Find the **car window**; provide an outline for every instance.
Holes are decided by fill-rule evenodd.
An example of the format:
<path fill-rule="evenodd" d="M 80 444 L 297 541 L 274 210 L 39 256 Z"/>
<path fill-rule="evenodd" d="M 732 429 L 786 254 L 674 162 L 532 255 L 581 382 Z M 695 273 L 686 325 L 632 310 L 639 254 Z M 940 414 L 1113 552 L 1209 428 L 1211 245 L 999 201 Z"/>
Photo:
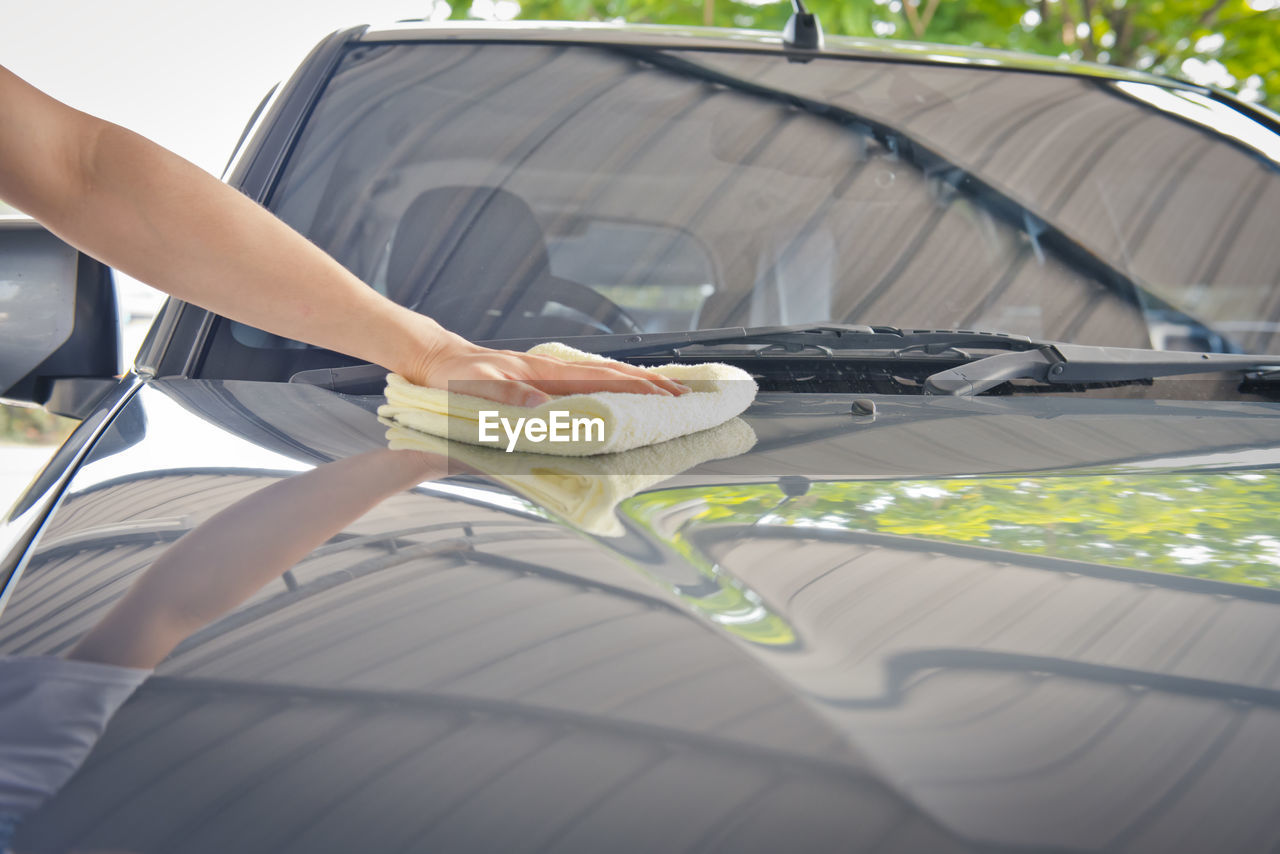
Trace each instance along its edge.
<path fill-rule="evenodd" d="M 1215 101 L 1253 134 L 1218 135 L 1150 93 L 1183 98 L 1159 87 L 1009 70 L 831 58 L 795 64 L 773 53 L 494 43 L 360 45 L 349 50 L 307 123 L 269 205 L 373 287 L 477 340 L 832 321 L 924 328 L 980 328 L 1089 344 L 1266 352 L 1280 328 L 1280 244 L 1265 235 L 1280 214 L 1280 180 L 1261 140 L 1275 132 Z M 230 325 L 217 331 L 215 346 L 252 348 L 298 346 Z"/>
<path fill-rule="evenodd" d="M 703 307 L 717 289 L 717 276 L 710 252 L 688 233 L 670 227 L 626 221 L 563 219 L 559 230 L 546 236 L 551 274 L 585 284 L 625 310 L 645 331 L 664 332 L 698 328 Z"/>

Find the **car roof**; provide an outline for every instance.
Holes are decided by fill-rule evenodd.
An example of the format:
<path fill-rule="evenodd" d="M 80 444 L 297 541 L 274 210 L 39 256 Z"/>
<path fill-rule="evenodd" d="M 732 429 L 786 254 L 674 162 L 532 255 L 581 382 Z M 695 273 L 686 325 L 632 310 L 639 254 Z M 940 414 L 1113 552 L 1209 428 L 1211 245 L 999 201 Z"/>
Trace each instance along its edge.
<path fill-rule="evenodd" d="M 785 46 L 781 32 L 764 30 L 593 22 L 531 21 L 490 22 L 484 21 L 448 21 L 444 22 L 406 21 L 368 28 L 357 39 L 362 42 L 455 41 L 571 42 L 578 44 L 721 50 L 742 50 L 994 68 L 1151 83 L 1208 93 L 1206 88 L 1175 79 L 1123 67 L 1077 61 L 999 49 L 887 39 L 827 35 L 821 52 L 797 51 Z"/>

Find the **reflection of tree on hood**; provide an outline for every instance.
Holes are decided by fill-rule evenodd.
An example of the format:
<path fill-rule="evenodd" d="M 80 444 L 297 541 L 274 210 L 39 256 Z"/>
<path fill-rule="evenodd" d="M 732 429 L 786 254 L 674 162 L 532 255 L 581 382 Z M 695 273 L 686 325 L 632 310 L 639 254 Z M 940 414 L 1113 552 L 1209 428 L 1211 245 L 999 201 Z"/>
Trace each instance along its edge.
<path fill-rule="evenodd" d="M 0 851 L 5 847 L 19 820 L 53 795 L 78 770 L 116 710 L 182 640 L 239 605 L 384 498 L 448 472 L 445 458 L 423 453 L 381 449 L 320 466 L 309 472 L 279 481 L 229 506 L 178 540 L 151 565 L 107 614 L 75 644 L 65 658 L 0 658 Z"/>
<path fill-rule="evenodd" d="M 713 489 L 659 489 L 628 500 L 625 511 L 641 520 L 691 500 L 701 501 L 704 508 L 673 536 L 679 542 L 696 526 L 768 524 L 787 528 L 818 524 L 829 530 L 886 534 L 1200 578 L 1280 590 L 1280 539 L 1275 532 L 1275 507 L 1280 498 L 1280 476 L 1271 468 L 1249 471 L 1155 473 L 1116 471 L 1065 477 L 1032 474 L 1004 477 L 882 480 L 813 481 L 806 494 L 779 506 L 776 484 L 729 484 Z"/>

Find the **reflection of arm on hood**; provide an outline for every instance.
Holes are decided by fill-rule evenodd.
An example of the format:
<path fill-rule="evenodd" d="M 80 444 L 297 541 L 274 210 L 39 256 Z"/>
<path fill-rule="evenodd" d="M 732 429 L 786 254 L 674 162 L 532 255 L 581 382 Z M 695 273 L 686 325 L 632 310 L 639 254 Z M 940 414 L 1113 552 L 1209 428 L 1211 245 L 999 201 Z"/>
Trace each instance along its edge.
<path fill-rule="evenodd" d="M 378 449 L 278 481 L 229 506 L 178 540 L 136 581 L 107 615 L 81 638 L 64 659 L 48 657 L 0 659 L 0 852 L 18 819 L 43 803 L 77 771 L 118 708 L 183 639 L 239 605 L 384 498 L 445 473 L 445 459 L 427 454 Z"/>
<path fill-rule="evenodd" d="M 177 541 L 135 582 L 117 605 L 74 646 L 68 657 L 133 667 L 155 667 L 181 640 L 233 608 L 280 575 L 383 498 L 445 472 L 443 459 L 379 450 L 320 466 L 310 472 L 281 480 L 228 507 Z"/>

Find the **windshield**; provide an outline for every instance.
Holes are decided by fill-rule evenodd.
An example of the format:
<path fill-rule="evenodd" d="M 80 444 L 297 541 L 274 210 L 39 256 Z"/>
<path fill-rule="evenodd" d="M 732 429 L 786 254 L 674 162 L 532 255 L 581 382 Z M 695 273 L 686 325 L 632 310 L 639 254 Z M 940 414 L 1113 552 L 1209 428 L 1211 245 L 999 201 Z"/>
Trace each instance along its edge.
<path fill-rule="evenodd" d="M 1273 158 L 1280 135 L 1226 104 L 1159 86 L 986 68 L 829 58 L 798 64 L 774 53 L 495 43 L 359 45 L 348 50 L 302 133 L 270 202 L 273 210 L 376 289 L 475 340 L 494 340 L 824 322 L 993 330 L 1082 344 L 1269 353 L 1280 347 L 1280 244 L 1272 233 L 1280 215 L 1280 181 Z M 214 352 L 250 368 L 266 349 L 298 352 L 303 346 L 226 322 L 215 332 Z"/>

